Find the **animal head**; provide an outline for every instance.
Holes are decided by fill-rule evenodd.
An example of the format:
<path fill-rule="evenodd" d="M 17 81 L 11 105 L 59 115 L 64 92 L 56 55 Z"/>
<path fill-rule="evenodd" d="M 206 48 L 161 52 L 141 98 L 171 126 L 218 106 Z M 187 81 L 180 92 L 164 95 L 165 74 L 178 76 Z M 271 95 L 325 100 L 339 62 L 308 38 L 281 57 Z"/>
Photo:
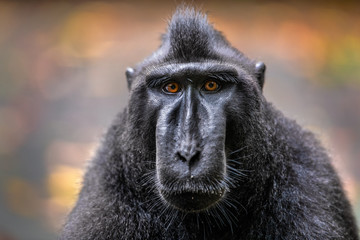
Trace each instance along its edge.
<path fill-rule="evenodd" d="M 197 212 L 205 210 L 221 202 L 237 183 L 242 174 L 235 162 L 231 162 L 231 154 L 244 148 L 244 139 L 251 124 L 251 115 L 259 111 L 261 105 L 265 66 L 262 62 L 257 63 L 249 59 L 229 44 L 223 36 L 208 23 L 207 17 L 203 14 L 191 9 L 178 9 L 169 23 L 168 31 L 163 35 L 161 47 L 134 69 L 129 68 L 126 73 L 130 90 L 130 102 L 136 103 L 136 108 L 129 109 L 128 117 L 132 123 L 146 125 L 147 132 L 139 135 L 139 141 L 145 141 L 155 154 L 155 169 L 153 173 L 154 185 L 163 202 L 177 209 L 187 212 Z"/>

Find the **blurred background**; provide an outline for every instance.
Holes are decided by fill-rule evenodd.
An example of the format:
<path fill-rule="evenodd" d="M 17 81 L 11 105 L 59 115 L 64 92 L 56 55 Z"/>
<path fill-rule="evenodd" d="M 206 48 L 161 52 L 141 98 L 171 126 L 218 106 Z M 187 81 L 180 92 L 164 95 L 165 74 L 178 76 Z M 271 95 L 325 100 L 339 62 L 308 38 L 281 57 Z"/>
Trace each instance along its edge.
<path fill-rule="evenodd" d="M 0 1 L 0 240 L 32 240 L 55 239 L 66 215 L 73 206 L 87 162 L 91 158 L 102 135 L 113 118 L 127 103 L 128 93 L 124 74 L 126 67 L 135 65 L 157 48 L 160 43 L 160 34 L 165 31 L 168 19 L 180 1 L 78 1 L 72 2 L 22 1 Z M 235 1 L 225 0 L 221 1 L 192 1 L 206 11 L 217 29 L 221 30 L 231 43 L 250 57 L 265 62 L 268 68 L 264 95 L 288 116 L 296 119 L 303 126 L 314 131 L 328 149 L 339 172 L 358 219 L 360 219 L 360 4 L 353 1 Z"/>

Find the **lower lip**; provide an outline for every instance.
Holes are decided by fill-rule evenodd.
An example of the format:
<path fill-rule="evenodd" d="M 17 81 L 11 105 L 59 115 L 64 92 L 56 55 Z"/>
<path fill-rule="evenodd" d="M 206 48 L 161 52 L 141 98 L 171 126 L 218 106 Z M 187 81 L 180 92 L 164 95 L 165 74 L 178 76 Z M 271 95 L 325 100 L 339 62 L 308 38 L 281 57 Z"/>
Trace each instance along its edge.
<path fill-rule="evenodd" d="M 162 192 L 161 194 L 163 197 L 169 204 L 178 209 L 187 212 L 199 212 L 205 210 L 209 208 L 215 204 L 223 198 L 225 191 L 220 191 L 216 193 L 183 192 L 179 193 L 168 193 Z"/>

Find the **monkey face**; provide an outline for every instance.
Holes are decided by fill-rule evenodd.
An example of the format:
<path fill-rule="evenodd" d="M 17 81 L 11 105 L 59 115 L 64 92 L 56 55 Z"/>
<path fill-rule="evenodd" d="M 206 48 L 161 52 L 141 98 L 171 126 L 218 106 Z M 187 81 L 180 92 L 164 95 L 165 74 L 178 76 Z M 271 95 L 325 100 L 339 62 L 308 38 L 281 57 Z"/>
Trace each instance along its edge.
<path fill-rule="evenodd" d="M 128 69 L 127 74 L 128 84 L 131 90 L 130 105 L 137 107 L 129 110 L 130 115 L 138 116 L 140 113 L 145 120 L 136 117 L 128 122 L 145 123 L 147 131 L 140 139 L 148 139 L 148 145 L 153 147 L 149 152 L 155 152 L 156 169 L 154 178 L 157 191 L 164 203 L 186 212 L 198 212 L 210 208 L 226 197 L 230 190 L 231 180 L 228 161 L 228 153 L 242 148 L 241 134 L 226 134 L 240 132 L 242 121 L 248 119 L 249 111 L 258 111 L 253 103 L 261 94 L 265 67 L 262 63 L 257 65 L 235 49 L 230 47 L 220 34 L 209 28 L 203 31 L 201 27 L 194 28 L 194 32 L 184 34 L 181 27 L 175 25 L 165 37 L 161 47 L 134 70 Z M 214 37 L 209 38 L 210 32 Z"/>
<path fill-rule="evenodd" d="M 167 203 L 180 210 L 194 212 L 206 209 L 220 201 L 228 193 L 226 145 L 227 116 L 241 105 L 241 97 L 239 97 L 239 74 L 236 69 L 228 65 L 206 62 L 208 63 L 186 63 L 156 67 L 156 70 L 148 74 L 145 80 L 148 92 L 147 103 L 149 111 L 156 112 L 156 125 L 155 129 L 156 161 L 156 177 L 157 189 L 162 199 Z M 233 114 L 241 114 L 236 110 Z"/>

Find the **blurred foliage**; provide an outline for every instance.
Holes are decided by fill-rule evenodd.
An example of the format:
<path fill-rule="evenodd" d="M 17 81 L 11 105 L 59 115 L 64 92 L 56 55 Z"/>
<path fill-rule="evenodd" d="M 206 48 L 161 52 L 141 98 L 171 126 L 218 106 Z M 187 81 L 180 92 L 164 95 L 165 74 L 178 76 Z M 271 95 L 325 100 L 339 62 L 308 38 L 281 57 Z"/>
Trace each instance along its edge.
<path fill-rule="evenodd" d="M 328 48 L 326 56 L 327 61 L 326 61 L 322 72 L 324 77 L 318 78 L 326 84 L 334 87 L 338 87 L 344 85 L 353 85 L 354 87 L 358 87 L 360 79 L 360 38 L 355 36 L 345 36 L 345 37 Z"/>
<path fill-rule="evenodd" d="M 125 106 L 128 94 L 124 74 L 126 67 L 135 65 L 160 45 L 160 35 L 166 27 L 166 21 L 175 8 L 175 3 L 168 1 L 90 1 L 20 2 L 0 1 L 0 209 L 0 239 L 16 239 L 37 240 L 54 238 L 66 215 L 73 205 L 81 185 L 81 177 L 88 161 L 94 153 L 102 134 L 115 114 Z M 331 151 L 335 166 L 339 171 L 350 199 L 360 220 L 360 24 L 359 3 L 330 1 L 316 3 L 308 1 L 227 1 L 202 1 L 195 3 L 208 11 L 210 19 L 225 35 L 233 45 L 251 57 L 265 62 L 268 66 L 265 93 L 266 97 L 288 115 L 299 119 L 300 123 L 313 130 Z"/>

